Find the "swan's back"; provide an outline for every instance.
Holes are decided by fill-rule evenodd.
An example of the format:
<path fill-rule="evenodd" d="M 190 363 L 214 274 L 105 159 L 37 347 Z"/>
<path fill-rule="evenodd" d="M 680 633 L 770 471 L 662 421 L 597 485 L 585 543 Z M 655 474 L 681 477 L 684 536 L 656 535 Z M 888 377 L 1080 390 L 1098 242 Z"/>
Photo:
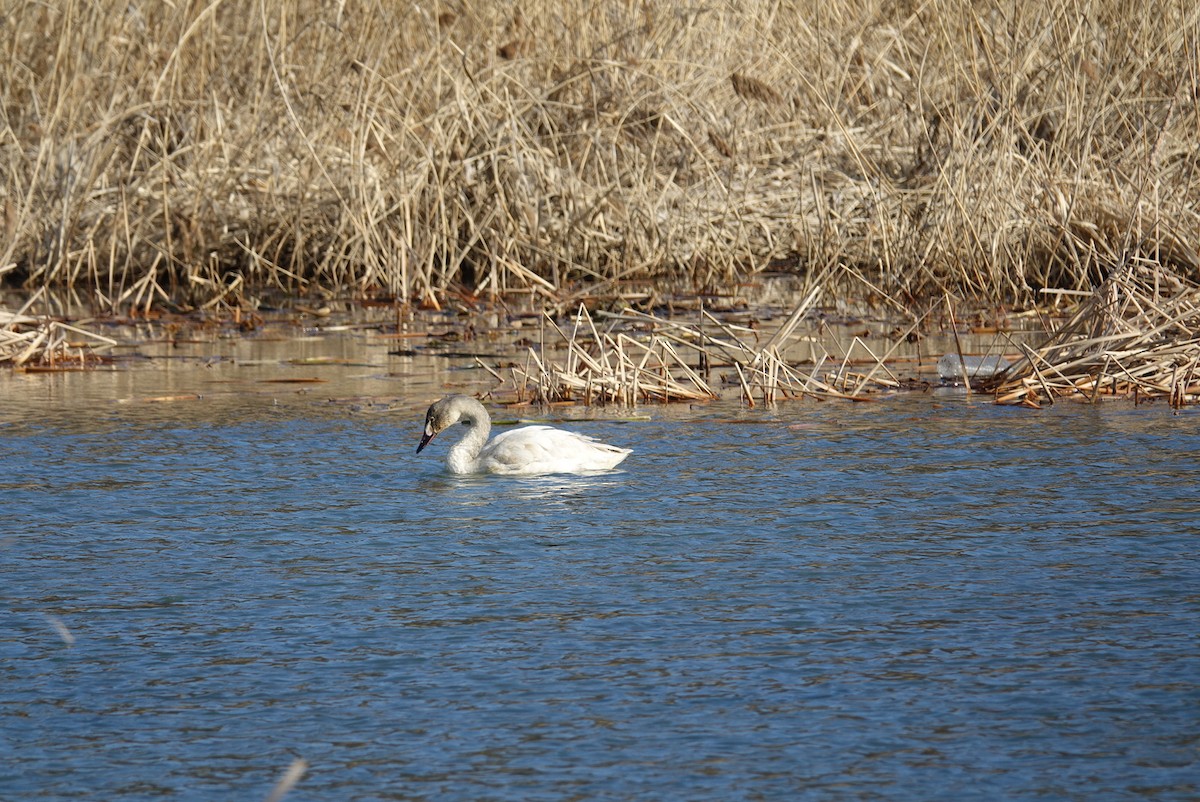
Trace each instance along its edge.
<path fill-rule="evenodd" d="M 523 427 L 498 434 L 481 450 L 477 458 L 479 469 L 487 472 L 501 474 L 576 473 L 610 469 L 616 466 L 630 454 L 631 450 L 605 444 L 583 435 L 543 425 Z"/>

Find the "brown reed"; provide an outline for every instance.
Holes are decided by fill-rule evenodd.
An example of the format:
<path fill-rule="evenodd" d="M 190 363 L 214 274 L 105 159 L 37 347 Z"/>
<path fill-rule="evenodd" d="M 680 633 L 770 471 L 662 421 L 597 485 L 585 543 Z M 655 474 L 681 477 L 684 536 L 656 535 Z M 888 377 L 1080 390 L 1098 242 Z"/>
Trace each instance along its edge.
<path fill-rule="evenodd" d="M 717 396 L 704 379 L 683 360 L 669 339 L 655 336 L 644 342 L 624 334 L 598 330 L 590 313 L 581 304 L 575 317 L 571 333 L 567 334 L 547 314 L 546 322 L 566 347 L 565 364 L 552 363 L 530 347 L 525 365 L 511 367 L 512 378 L 518 401 L 528 400 L 543 404 L 567 401 L 580 401 L 586 404 L 616 403 L 631 406 L 641 402 L 713 399 Z"/>
<path fill-rule="evenodd" d="M 1200 177 L 1195 146 L 1200 92 L 1200 7 L 1180 0 L 1053 0 L 994 8 L 960 0 L 915 4 L 849 0 L 683 6 L 662 0 L 635 3 L 457 2 L 405 5 L 305 0 L 259 4 L 98 2 L 17 4 L 4 12 L 0 69 L 0 283 L 85 288 L 101 306 L 124 310 L 158 305 L 251 304 L 262 291 L 386 293 L 434 304 L 454 285 L 479 293 L 529 292 L 558 305 L 582 288 L 615 294 L 627 279 L 716 288 L 772 264 L 814 274 L 849 270 L 902 304 L 950 291 L 972 302 L 1035 298 L 1040 287 L 1087 289 L 1129 259 L 1194 275 L 1200 265 Z"/>
<path fill-rule="evenodd" d="M 600 330 L 585 306 L 579 306 L 569 335 L 548 316 L 545 321 L 557 338 L 543 344 L 540 352 L 530 347 L 524 365 L 511 367 L 511 389 L 519 402 L 604 404 L 613 403 L 631 406 L 639 403 L 706 400 L 719 397 L 719 390 L 707 377 L 714 367 L 731 367 L 741 391 L 741 398 L 749 407 L 805 397 L 865 400 L 875 393 L 901 388 L 905 384 L 886 366 L 886 361 L 925 316 L 921 317 L 880 357 L 860 338 L 854 337 L 849 348 L 841 352 L 840 362 L 810 333 L 799 326 L 822 293 L 815 287 L 765 342 L 758 343 L 756 331 L 739 327 L 702 309 L 696 321 L 666 319 L 632 309 L 617 313 L 597 313 L 611 322 L 608 329 Z M 813 367 L 807 374 L 784 357 L 789 347 L 798 342 L 808 342 L 813 354 Z M 854 369 L 861 359 L 851 359 L 853 350 L 866 351 L 871 367 L 866 373 Z M 556 345 L 565 350 L 565 360 L 553 362 L 546 354 L 557 352 Z M 615 330 L 615 325 L 637 326 L 638 336 Z M 695 366 L 681 354 L 695 354 Z"/>
<path fill-rule="evenodd" d="M 95 364 L 101 351 L 117 344 L 116 340 L 54 318 L 26 314 L 40 296 L 39 292 L 33 294 L 19 311 L 13 312 L 0 308 L 0 364 L 15 367 L 32 366 L 38 368 L 62 370 L 87 367 Z"/>
<path fill-rule="evenodd" d="M 1135 400 L 1166 399 L 1175 408 L 1200 401 L 1200 286 L 1151 266 L 1132 262 L 1109 278 L 1081 302 L 1075 312 L 1036 349 L 1021 343 L 1022 357 L 1003 374 L 987 381 L 982 389 L 993 391 L 998 403 L 1037 406 L 1063 398 L 1094 402 L 1103 397 L 1123 397 Z"/>

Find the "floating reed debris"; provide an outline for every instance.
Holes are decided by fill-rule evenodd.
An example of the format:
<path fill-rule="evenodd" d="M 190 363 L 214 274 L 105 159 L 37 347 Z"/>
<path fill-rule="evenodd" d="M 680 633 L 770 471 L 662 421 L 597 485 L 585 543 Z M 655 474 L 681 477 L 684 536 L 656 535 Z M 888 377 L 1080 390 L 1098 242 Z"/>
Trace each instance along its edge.
<path fill-rule="evenodd" d="M 1200 400 L 1200 287 L 1160 267 L 1130 262 L 1117 270 L 1092 293 L 1063 325 L 1054 330 L 1040 348 L 1019 345 L 1023 357 L 1002 374 L 982 384 L 980 389 L 993 391 L 997 403 L 1037 407 L 1061 397 L 1093 402 L 1103 397 L 1120 397 L 1134 400 L 1167 399 L 1175 409 Z"/>
<path fill-rule="evenodd" d="M 34 295 L 18 313 L 0 309 L 0 365 L 42 370 L 70 370 L 93 366 L 100 361 L 97 350 L 117 345 L 116 340 L 55 319 L 27 315 L 26 312 L 38 295 Z"/>
<path fill-rule="evenodd" d="M 308 770 L 308 762 L 300 758 L 296 758 L 282 774 L 266 798 L 265 802 L 281 802 L 284 798 L 300 781 Z"/>

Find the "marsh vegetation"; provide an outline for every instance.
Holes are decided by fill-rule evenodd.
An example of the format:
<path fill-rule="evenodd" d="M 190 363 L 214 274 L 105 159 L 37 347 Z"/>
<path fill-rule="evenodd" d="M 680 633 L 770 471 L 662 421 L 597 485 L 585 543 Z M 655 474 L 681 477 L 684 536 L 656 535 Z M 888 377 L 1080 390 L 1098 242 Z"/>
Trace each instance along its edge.
<path fill-rule="evenodd" d="M 1158 287 L 1188 287 L 1199 271 L 1200 10 L 1177 0 L 1141 4 L 1063 0 L 991 10 L 960 0 L 891 4 L 862 0 L 693 6 L 665 2 L 388 5 L 369 3 L 120 3 L 14 4 L 4 11 L 2 85 L 0 282 L 11 289 L 75 291 L 99 314 L 146 314 L 158 309 L 251 315 L 265 293 L 302 298 L 353 297 L 428 308 L 523 301 L 564 322 L 580 307 L 657 314 L 654 302 L 675 293 L 728 293 L 765 272 L 796 274 L 800 303 L 812 292 L 885 306 L 903 329 L 926 318 L 932 303 L 983 309 L 1072 299 L 1131 269 L 1161 276 Z M 36 335 L 13 318 L 4 324 L 8 351 L 25 355 Z M 846 391 L 790 380 L 763 353 L 755 364 L 807 392 Z"/>

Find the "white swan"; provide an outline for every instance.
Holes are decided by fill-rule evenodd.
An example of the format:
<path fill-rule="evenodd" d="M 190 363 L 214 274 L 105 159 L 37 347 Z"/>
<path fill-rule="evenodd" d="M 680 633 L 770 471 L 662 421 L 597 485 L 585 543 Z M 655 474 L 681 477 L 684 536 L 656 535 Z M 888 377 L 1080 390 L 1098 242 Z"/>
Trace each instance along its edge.
<path fill-rule="evenodd" d="M 465 435 L 449 451 L 446 458 L 447 469 L 454 474 L 483 473 L 506 474 L 522 474 L 577 473 L 614 468 L 630 454 L 631 450 L 608 445 L 576 433 L 541 425 L 528 426 L 503 432 L 487 443 L 491 425 L 489 414 L 483 405 L 473 397 L 462 395 L 450 395 L 432 404 L 428 409 L 424 431 L 416 453 L 421 452 L 435 435 L 460 421 L 469 427 Z"/>

